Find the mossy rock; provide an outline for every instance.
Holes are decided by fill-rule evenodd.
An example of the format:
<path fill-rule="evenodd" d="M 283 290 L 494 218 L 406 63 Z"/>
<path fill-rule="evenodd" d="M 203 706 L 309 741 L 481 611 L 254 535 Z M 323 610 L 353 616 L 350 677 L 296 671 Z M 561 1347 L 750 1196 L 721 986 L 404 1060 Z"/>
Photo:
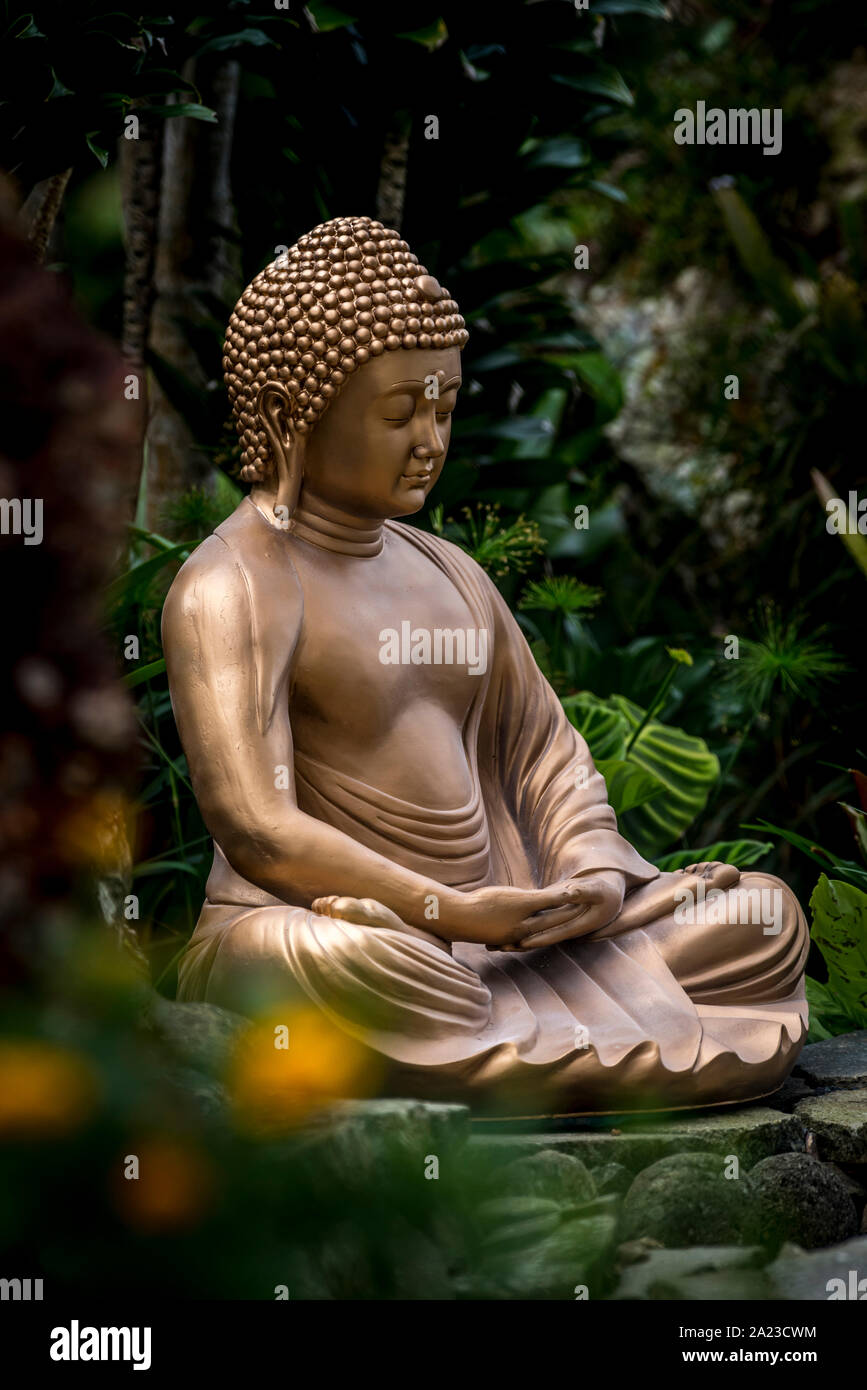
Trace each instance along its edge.
<path fill-rule="evenodd" d="M 628 1191 L 622 1208 L 620 1240 L 626 1241 L 647 1237 L 657 1240 L 665 1247 L 676 1247 L 742 1244 L 750 1239 L 755 1226 L 754 1215 L 755 1208 L 751 1180 L 746 1174 L 733 1178 L 725 1178 L 726 1162 L 722 1156 L 705 1153 L 682 1153 L 661 1159 L 639 1174 Z"/>

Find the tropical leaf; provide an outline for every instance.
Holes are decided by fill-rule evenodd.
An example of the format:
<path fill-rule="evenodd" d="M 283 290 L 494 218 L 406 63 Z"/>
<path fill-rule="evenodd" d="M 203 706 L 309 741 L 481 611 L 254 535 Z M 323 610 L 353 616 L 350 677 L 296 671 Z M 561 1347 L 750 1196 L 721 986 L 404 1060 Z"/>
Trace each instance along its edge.
<path fill-rule="evenodd" d="M 805 979 L 805 990 L 809 1008 L 809 1028 L 807 1041 L 810 1043 L 824 1040 L 851 1030 L 852 1021 L 826 985 L 808 976 Z"/>
<path fill-rule="evenodd" d="M 705 807 L 710 790 L 719 777 L 720 767 L 717 757 L 712 753 L 703 739 L 653 719 L 639 733 L 629 752 L 629 757 L 664 784 L 667 794 L 631 812 L 626 832 L 643 854 L 652 854 L 660 851 L 684 833 Z M 613 694 L 609 701 L 628 718 L 633 729 L 639 728 L 644 718 L 644 710 L 622 696 Z"/>
<path fill-rule="evenodd" d="M 646 717 L 645 711 L 622 696 L 614 695 L 604 702 L 586 693 L 563 700 L 567 716 L 587 740 L 594 761 L 612 759 L 629 762 L 654 779 L 661 789 L 623 812 L 626 817 L 625 832 L 642 854 L 653 857 L 682 835 L 704 808 L 710 790 L 719 775 L 719 762 L 703 740 L 653 719 L 646 723 L 627 752 L 629 741 Z M 626 785 L 621 776 L 618 792 Z"/>
<path fill-rule="evenodd" d="M 867 1028 L 867 893 L 849 883 L 822 874 L 810 899 L 810 906 L 813 916 L 811 936 L 821 952 L 828 971 L 827 991 L 856 1028 Z"/>
<path fill-rule="evenodd" d="M 772 852 L 774 847 L 773 842 L 748 839 L 740 839 L 732 841 L 720 841 L 704 848 L 680 850 L 659 856 L 654 861 L 662 871 L 674 871 L 695 863 L 712 862 L 722 862 L 731 864 L 739 868 L 746 868 L 755 864 Z"/>
<path fill-rule="evenodd" d="M 629 724 L 625 716 L 605 702 L 586 692 L 563 698 L 562 704 L 570 721 L 581 733 L 587 743 L 594 762 L 623 759 L 630 730 Z"/>
<path fill-rule="evenodd" d="M 609 802 L 618 817 L 642 805 L 664 793 L 665 788 L 657 778 L 638 766 L 629 759 L 615 759 L 595 760 L 597 769 L 605 779 Z"/>

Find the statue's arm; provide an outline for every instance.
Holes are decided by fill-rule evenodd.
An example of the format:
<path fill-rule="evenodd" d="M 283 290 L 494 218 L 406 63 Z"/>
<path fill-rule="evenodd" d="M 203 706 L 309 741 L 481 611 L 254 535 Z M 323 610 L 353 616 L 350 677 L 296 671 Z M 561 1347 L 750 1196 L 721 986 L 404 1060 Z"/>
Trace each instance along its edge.
<path fill-rule="evenodd" d="M 646 862 L 618 832 L 615 814 L 609 803 L 605 781 L 594 765 L 587 743 L 569 721 L 557 696 L 537 666 L 522 631 L 493 582 L 484 575 L 484 589 L 493 627 L 491 674 L 480 731 L 488 759 L 497 766 L 504 796 L 536 864 L 540 881 L 548 884 L 564 877 L 603 876 L 616 896 L 658 876 L 658 869 Z"/>
<path fill-rule="evenodd" d="M 163 611 L 163 639 L 172 703 L 196 798 L 207 826 L 234 869 L 247 880 L 286 902 L 306 906 L 319 897 L 338 895 L 373 898 L 392 909 L 405 922 L 424 929 L 426 901 L 436 894 L 443 934 L 463 895 L 394 863 L 299 809 L 295 794 L 292 734 L 288 710 L 288 687 L 291 659 L 301 624 L 301 591 L 268 612 L 253 606 L 243 565 L 216 535 L 201 545 L 180 572 L 170 591 Z"/>

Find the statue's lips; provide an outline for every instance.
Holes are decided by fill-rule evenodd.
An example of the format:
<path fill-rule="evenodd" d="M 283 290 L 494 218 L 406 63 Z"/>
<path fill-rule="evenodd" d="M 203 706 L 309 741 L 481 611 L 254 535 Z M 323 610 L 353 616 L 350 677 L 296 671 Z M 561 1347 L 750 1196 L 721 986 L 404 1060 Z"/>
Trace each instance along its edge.
<path fill-rule="evenodd" d="M 409 474 L 401 475 L 401 479 L 410 483 L 416 486 L 422 486 L 432 480 L 432 473 L 427 472 L 420 474 Z"/>

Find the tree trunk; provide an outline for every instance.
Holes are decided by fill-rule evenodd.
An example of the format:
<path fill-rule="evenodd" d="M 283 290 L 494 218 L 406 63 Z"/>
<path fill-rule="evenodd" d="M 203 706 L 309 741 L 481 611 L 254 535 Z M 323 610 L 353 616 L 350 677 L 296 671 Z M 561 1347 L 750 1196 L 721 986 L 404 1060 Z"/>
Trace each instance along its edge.
<path fill-rule="evenodd" d="M 221 332 L 240 289 L 240 248 L 231 189 L 230 164 L 240 71 L 237 61 L 203 60 L 194 71 L 190 64 L 184 76 L 200 90 L 203 103 L 217 110 L 217 125 L 187 118 L 171 118 L 166 122 L 155 268 L 156 295 L 151 316 L 149 350 L 156 359 L 150 383 L 150 410 L 147 434 L 146 515 L 150 529 L 160 530 L 170 503 L 192 487 L 211 487 L 215 471 L 201 439 L 195 438 L 195 425 L 179 406 L 179 396 L 202 399 L 216 371 L 214 360 L 202 362 L 198 346 L 218 322 Z"/>

